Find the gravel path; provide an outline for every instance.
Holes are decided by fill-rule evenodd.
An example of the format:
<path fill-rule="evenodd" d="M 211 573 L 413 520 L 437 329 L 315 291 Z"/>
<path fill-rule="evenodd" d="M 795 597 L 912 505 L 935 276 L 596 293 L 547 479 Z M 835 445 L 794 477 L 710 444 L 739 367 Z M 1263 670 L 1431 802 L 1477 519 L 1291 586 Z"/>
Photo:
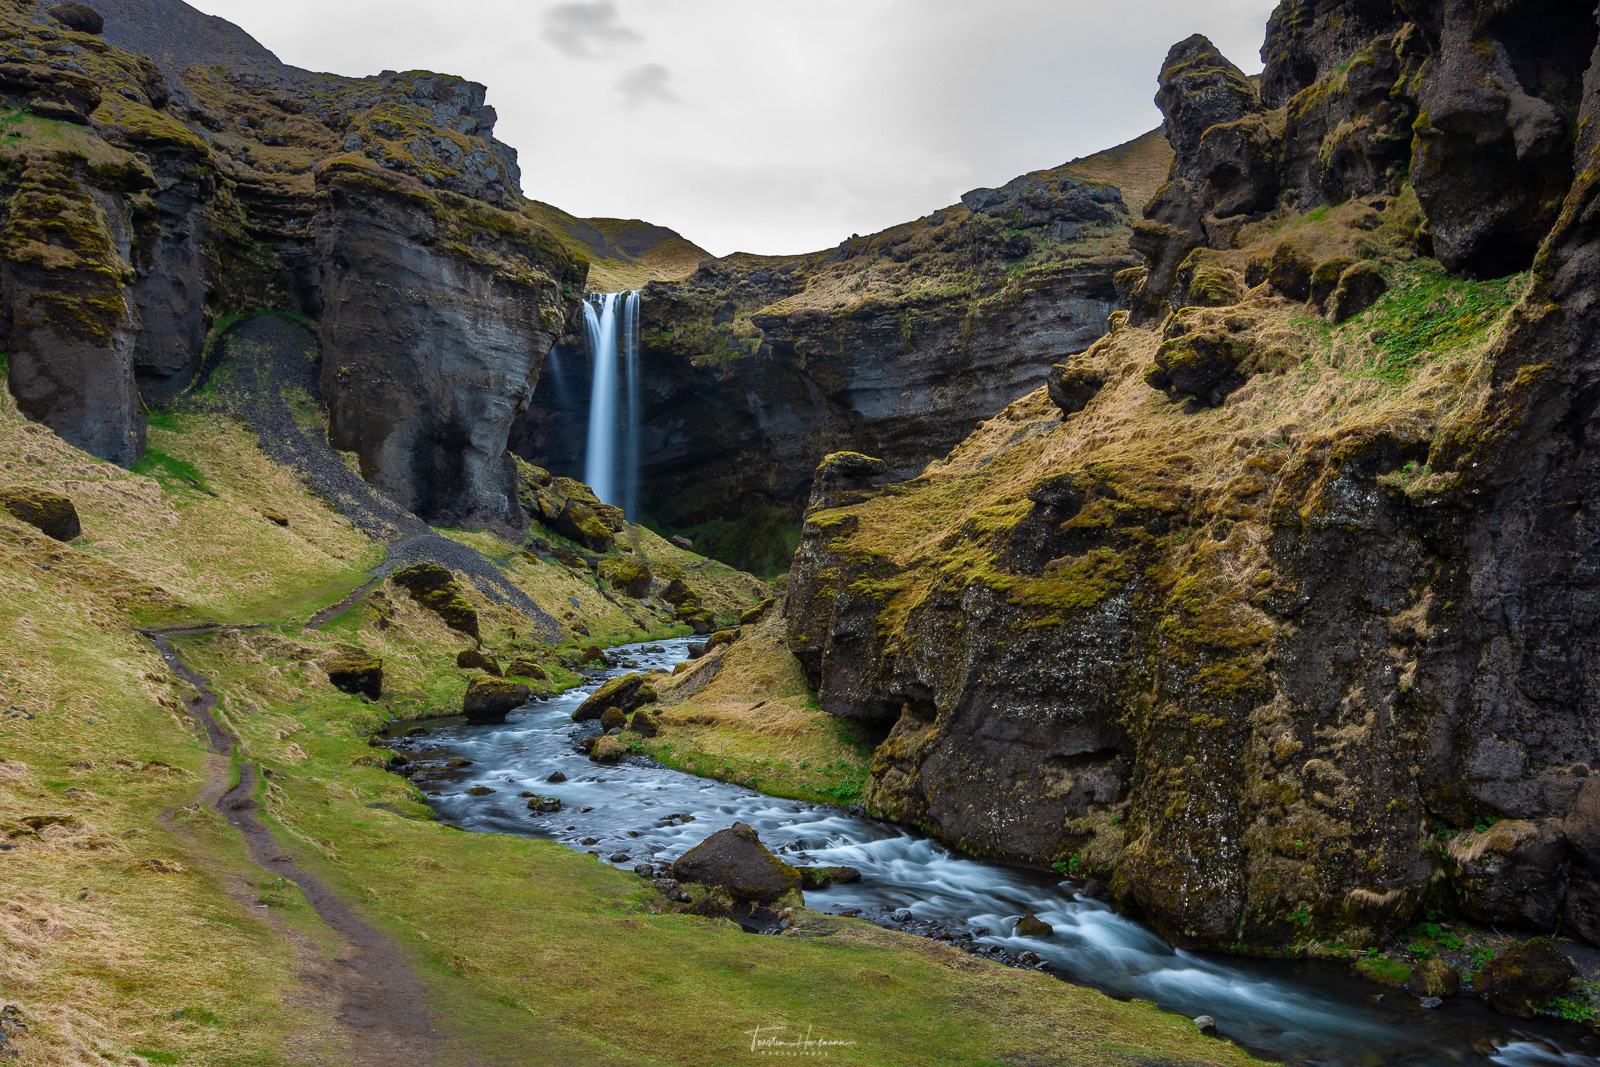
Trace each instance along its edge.
<path fill-rule="evenodd" d="M 232 415 L 249 424 L 269 458 L 298 472 L 312 489 L 358 528 L 387 547 L 387 560 L 372 573 L 379 578 L 409 563 L 435 562 L 467 577 L 489 599 L 518 608 L 530 621 L 532 630 L 551 641 L 560 640 L 560 624 L 501 573 L 501 566 L 470 548 L 434 532 L 427 524 L 383 495 L 353 472 L 320 431 L 308 432 L 295 416 L 293 404 L 320 410 L 320 360 L 316 338 L 306 326 L 287 316 L 263 313 L 235 324 L 215 343 L 191 390 L 180 403 Z"/>

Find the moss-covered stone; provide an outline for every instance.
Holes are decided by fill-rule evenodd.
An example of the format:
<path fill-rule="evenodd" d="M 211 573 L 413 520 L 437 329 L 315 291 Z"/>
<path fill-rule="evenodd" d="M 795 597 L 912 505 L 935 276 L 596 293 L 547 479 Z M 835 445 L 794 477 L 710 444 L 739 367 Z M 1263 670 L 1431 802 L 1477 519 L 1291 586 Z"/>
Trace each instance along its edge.
<path fill-rule="evenodd" d="M 490 676 L 480 676 L 472 680 L 463 696 L 462 713 L 471 723 L 503 722 L 509 712 L 527 703 L 531 695 L 529 687 L 523 684 Z"/>
<path fill-rule="evenodd" d="M 363 695 L 376 700 L 381 694 L 383 681 L 383 659 L 358 648 L 345 647 L 321 662 L 331 684 L 346 693 Z"/>
<path fill-rule="evenodd" d="M 32 526 L 58 541 L 70 541 L 81 535 L 79 516 L 71 499 L 59 493 L 32 487 L 0 487 L 0 506 L 15 518 Z"/>
<path fill-rule="evenodd" d="M 648 594 L 652 580 L 652 575 L 648 565 L 636 558 L 621 557 L 602 559 L 599 565 L 598 572 L 601 578 L 610 584 L 612 588 L 631 598 L 640 599 Z"/>
<path fill-rule="evenodd" d="M 633 673 L 609 680 L 593 693 L 572 712 L 572 719 L 578 722 L 599 720 L 609 708 L 618 708 L 624 714 L 631 712 L 644 705 L 657 702 L 659 697 L 644 675 Z"/>

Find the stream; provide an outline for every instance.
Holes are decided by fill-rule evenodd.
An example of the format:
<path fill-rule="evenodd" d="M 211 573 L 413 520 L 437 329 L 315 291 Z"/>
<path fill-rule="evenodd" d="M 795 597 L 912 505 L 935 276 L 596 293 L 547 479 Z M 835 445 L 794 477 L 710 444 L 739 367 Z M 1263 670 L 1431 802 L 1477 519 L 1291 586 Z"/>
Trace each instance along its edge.
<path fill-rule="evenodd" d="M 641 759 L 602 767 L 573 749 L 571 712 L 605 677 L 675 665 L 687 656 L 685 638 L 614 648 L 630 666 L 594 675 L 589 685 L 515 711 L 503 725 L 467 726 L 462 719 L 436 720 L 424 734 L 400 741 L 398 750 L 442 769 L 418 780 L 441 818 L 471 830 L 552 839 L 630 870 L 638 863 L 669 861 L 714 832 L 741 821 L 752 825 L 769 848 L 796 865 L 849 865 L 863 872 L 859 883 L 806 892 L 807 906 L 917 932 L 940 930 L 970 951 L 1020 958 L 1059 978 L 1123 998 L 1141 998 L 1184 1016 L 1213 1015 L 1221 1035 L 1259 1056 L 1310 1065 L 1600 1065 L 1600 1037 L 1583 1027 L 1546 1020 L 1519 1020 L 1493 1012 L 1474 995 L 1458 995 L 1431 1012 L 1404 991 L 1387 991 L 1351 977 L 1342 965 L 1316 961 L 1254 960 L 1175 950 L 1151 930 L 1076 892 L 1074 884 L 1046 872 L 966 858 L 925 837 L 830 806 L 773 798 L 736 785 L 693 776 Z M 1017 938 L 1010 933 L 1023 913 L 1032 912 L 1055 928 L 1047 938 Z M 545 815 L 529 812 L 519 790 L 560 799 L 563 810 Z M 446 757 L 470 760 L 470 765 L 442 770 Z M 491 795 L 468 795 L 475 785 L 495 790 Z M 567 780 L 547 781 L 557 771 Z"/>

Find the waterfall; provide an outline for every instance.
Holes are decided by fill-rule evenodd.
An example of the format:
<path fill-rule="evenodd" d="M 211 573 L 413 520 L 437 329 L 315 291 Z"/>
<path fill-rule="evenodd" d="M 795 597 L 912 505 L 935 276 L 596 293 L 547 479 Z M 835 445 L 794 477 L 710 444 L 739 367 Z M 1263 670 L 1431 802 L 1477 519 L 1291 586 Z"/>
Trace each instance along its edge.
<path fill-rule="evenodd" d="M 637 351 L 638 347 L 639 291 L 630 291 L 626 297 L 623 320 L 623 347 L 625 354 L 627 398 L 627 423 L 624 462 L 623 493 L 625 517 L 631 521 L 637 521 L 638 515 L 641 410 Z"/>
<path fill-rule="evenodd" d="M 637 518 L 640 438 L 640 387 L 637 355 L 639 291 L 590 294 L 584 305 L 586 336 L 593 367 L 584 478 L 602 502 L 622 507 L 629 520 Z M 624 380 L 626 387 L 625 428 L 619 436 L 618 415 Z"/>

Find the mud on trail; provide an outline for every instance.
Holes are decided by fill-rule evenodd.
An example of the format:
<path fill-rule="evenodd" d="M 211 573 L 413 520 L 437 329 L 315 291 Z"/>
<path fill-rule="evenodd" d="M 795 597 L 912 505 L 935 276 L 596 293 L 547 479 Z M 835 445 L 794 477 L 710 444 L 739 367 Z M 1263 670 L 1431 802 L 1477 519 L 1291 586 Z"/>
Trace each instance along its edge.
<path fill-rule="evenodd" d="M 269 875 L 294 881 L 324 924 L 343 944 L 332 959 L 279 923 L 280 931 L 295 938 L 302 994 L 330 1008 L 332 1032 L 302 1036 L 296 1044 L 311 1045 L 309 1062 L 370 1067 L 406 1067 L 437 1062 L 444 1044 L 432 1019 L 425 992 L 412 973 L 409 961 L 392 941 L 349 909 L 325 883 L 293 863 L 270 830 L 253 814 L 259 806 L 253 797 L 259 779 L 255 764 L 239 762 L 239 781 L 229 789 L 230 769 L 238 740 L 215 717 L 219 699 L 208 678 L 189 667 L 168 638 L 258 627 L 205 625 L 141 630 L 168 665 L 197 691 L 187 706 L 203 729 L 213 755 L 207 758 L 207 776 L 197 802 L 211 806 L 243 837 L 249 859 Z M 312 618 L 311 626 L 323 626 L 375 583 L 370 583 Z M 256 904 L 247 885 L 237 878 L 227 878 L 229 892 L 247 909 Z M 168 811 L 161 820 L 180 837 L 184 833 Z"/>

